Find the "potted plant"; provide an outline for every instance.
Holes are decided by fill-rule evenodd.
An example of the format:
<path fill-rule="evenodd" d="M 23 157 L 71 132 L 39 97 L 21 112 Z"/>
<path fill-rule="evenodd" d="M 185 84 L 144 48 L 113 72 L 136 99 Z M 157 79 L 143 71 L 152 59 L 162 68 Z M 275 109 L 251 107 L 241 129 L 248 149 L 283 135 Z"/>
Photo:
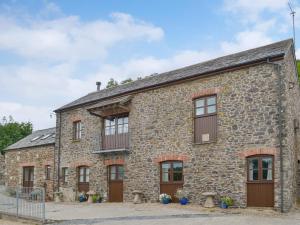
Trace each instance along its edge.
<path fill-rule="evenodd" d="M 87 199 L 87 197 L 85 193 L 83 192 L 82 191 L 79 195 L 79 201 L 82 202 L 86 201 Z"/>
<path fill-rule="evenodd" d="M 159 199 L 161 203 L 166 204 L 170 203 L 172 198 L 171 197 L 171 196 L 165 193 L 161 193 L 163 194 L 160 194 Z"/>
<path fill-rule="evenodd" d="M 93 203 L 97 203 L 99 197 L 96 193 L 95 195 L 92 195 L 92 201 Z"/>
<path fill-rule="evenodd" d="M 188 202 L 188 198 L 186 192 L 182 189 L 177 189 L 175 196 L 178 198 L 181 205 L 186 205 Z"/>
<path fill-rule="evenodd" d="M 233 199 L 228 196 L 225 196 L 221 197 L 221 208 L 224 208 L 225 209 L 233 205 Z"/>

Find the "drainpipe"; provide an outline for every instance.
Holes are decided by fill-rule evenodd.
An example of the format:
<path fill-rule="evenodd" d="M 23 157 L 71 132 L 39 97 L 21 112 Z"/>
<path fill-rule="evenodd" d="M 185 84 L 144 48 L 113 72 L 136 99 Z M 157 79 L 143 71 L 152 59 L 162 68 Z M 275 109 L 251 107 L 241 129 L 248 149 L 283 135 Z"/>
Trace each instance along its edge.
<path fill-rule="evenodd" d="M 281 65 L 277 63 L 272 62 L 271 63 L 269 57 L 267 60 L 268 65 L 269 64 L 274 65 L 274 67 L 278 76 L 277 90 L 279 95 L 278 104 L 278 114 L 279 112 L 278 119 L 278 125 L 279 129 L 278 133 L 280 156 L 280 188 L 281 186 L 280 193 L 280 210 L 283 214 L 284 210 L 284 179 L 283 160 L 283 111 L 284 113 L 283 102 L 282 97 L 284 93 L 283 79 L 281 73 Z"/>
<path fill-rule="evenodd" d="M 58 147 L 58 151 L 57 166 L 57 191 L 59 191 L 60 185 L 60 166 L 61 158 L 60 160 L 61 156 L 61 112 L 59 112 L 59 134 Z"/>

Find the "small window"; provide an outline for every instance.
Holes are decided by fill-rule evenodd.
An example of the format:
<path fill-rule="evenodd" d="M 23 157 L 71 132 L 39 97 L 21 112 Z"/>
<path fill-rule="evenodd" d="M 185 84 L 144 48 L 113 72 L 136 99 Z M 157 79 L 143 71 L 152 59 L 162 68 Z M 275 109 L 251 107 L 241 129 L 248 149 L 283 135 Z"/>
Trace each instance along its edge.
<path fill-rule="evenodd" d="M 50 180 L 51 178 L 51 166 L 50 165 L 46 165 L 45 168 L 45 178 L 46 180 Z"/>
<path fill-rule="evenodd" d="M 62 181 L 63 183 L 67 183 L 68 181 L 68 168 L 67 167 L 63 167 L 62 170 Z"/>
<path fill-rule="evenodd" d="M 253 157 L 249 157 L 248 160 L 248 181 L 251 182 L 272 182 L 273 180 L 273 157 L 271 156 L 255 156 Z"/>
<path fill-rule="evenodd" d="M 128 133 L 128 116 L 118 117 L 109 118 L 105 119 L 105 136 L 120 134 L 123 134 Z"/>
<path fill-rule="evenodd" d="M 161 165 L 161 182 L 166 183 L 182 183 L 183 181 L 183 165 L 182 161 L 168 161 L 166 162 L 162 162 Z"/>
<path fill-rule="evenodd" d="M 110 181 L 121 180 L 123 180 L 124 176 L 124 167 L 121 165 L 113 165 L 109 167 L 109 171 L 110 175 L 109 177 Z"/>
<path fill-rule="evenodd" d="M 73 140 L 79 140 L 81 139 L 81 135 L 82 127 L 81 121 L 77 121 L 73 122 Z"/>
<path fill-rule="evenodd" d="M 204 116 L 212 114 L 215 114 L 217 110 L 216 105 L 216 96 L 210 96 L 201 98 L 195 100 L 195 115 L 198 116 Z"/>
<path fill-rule="evenodd" d="M 89 179 L 90 171 L 88 167 L 80 167 L 79 170 L 79 182 L 82 183 L 88 183 L 89 181 Z"/>

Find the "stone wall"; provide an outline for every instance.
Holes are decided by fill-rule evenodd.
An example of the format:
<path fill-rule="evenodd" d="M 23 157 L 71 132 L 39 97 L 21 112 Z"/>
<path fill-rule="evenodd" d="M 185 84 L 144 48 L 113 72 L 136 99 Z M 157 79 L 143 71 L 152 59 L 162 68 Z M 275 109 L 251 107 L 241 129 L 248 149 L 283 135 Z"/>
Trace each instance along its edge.
<path fill-rule="evenodd" d="M 298 161 L 300 158 L 300 145 L 299 147 L 300 139 L 300 130 L 298 129 L 295 130 L 295 120 L 300 122 L 300 104 L 299 100 L 300 96 L 300 90 L 298 80 L 298 75 L 296 70 L 295 61 L 293 53 L 293 48 L 290 48 L 289 53 L 286 57 L 284 62 L 282 65 L 282 72 L 284 76 L 284 88 L 285 92 L 284 99 L 284 116 L 285 130 L 284 137 L 286 137 L 284 141 L 284 161 L 283 161 L 285 185 L 284 186 L 284 210 L 287 211 L 291 208 L 296 201 L 297 197 L 297 191 L 299 191 L 300 185 L 297 189 L 297 183 L 299 183 L 299 173 L 297 176 L 297 171 L 299 167 Z"/>
<path fill-rule="evenodd" d="M 22 186 L 23 178 L 23 167 L 30 166 L 34 166 L 34 187 L 46 187 L 46 199 L 51 200 L 53 197 L 53 184 L 54 152 L 54 145 L 46 145 L 48 146 L 43 146 L 12 150 L 10 150 L 5 153 L 6 173 L 6 186 L 13 187 Z M 45 180 L 45 168 L 46 164 L 51 166 L 51 171 L 50 180 Z"/>
<path fill-rule="evenodd" d="M 3 185 L 5 182 L 4 178 L 5 174 L 5 156 L 1 154 L 0 155 L 0 185 Z"/>
<path fill-rule="evenodd" d="M 159 162 L 172 158 L 183 160 L 184 164 L 184 188 L 188 191 L 191 202 L 202 204 L 204 200 L 201 194 L 206 191 L 214 191 L 218 193 L 217 199 L 223 195 L 231 196 L 235 201 L 236 206 L 246 207 L 247 156 L 258 154 L 274 154 L 275 208 L 280 208 L 280 171 L 278 130 L 278 75 L 273 65 L 267 63 L 217 75 L 146 91 L 142 93 L 135 94 L 131 104 L 131 110 L 129 116 L 130 142 L 130 153 L 121 153 L 93 154 L 92 152 L 100 149 L 101 141 L 102 118 L 89 114 L 85 107 L 70 110 L 61 113 L 61 120 L 57 114 L 57 122 L 56 161 L 60 151 L 60 168 L 65 167 L 70 168 L 68 182 L 60 185 L 66 196 L 73 196 L 67 200 L 74 200 L 77 192 L 77 167 L 85 165 L 90 166 L 90 189 L 107 191 L 107 166 L 114 162 L 124 163 L 125 172 L 124 183 L 124 201 L 132 201 L 132 192 L 137 189 L 142 190 L 145 194 L 147 201 L 157 201 L 160 191 L 160 179 Z M 216 142 L 198 145 L 193 144 L 193 112 L 194 108 L 193 97 L 211 94 L 217 94 L 218 126 L 218 137 Z M 295 159 L 290 147 L 286 147 L 285 160 L 285 171 L 287 178 L 285 185 L 285 205 L 288 209 L 294 200 L 291 194 L 295 192 L 290 182 L 295 182 L 292 177 L 295 177 Z M 72 141 L 72 122 L 81 119 L 83 127 L 81 141 Z M 291 59 L 287 57 L 284 66 L 284 73 L 288 73 L 292 66 Z M 290 110 L 286 120 L 290 122 L 290 118 L 295 116 L 295 110 Z M 58 140 L 61 126 L 61 138 L 60 145 Z M 285 105 L 291 104 L 284 100 Z M 283 140 L 286 145 L 288 140 Z"/>

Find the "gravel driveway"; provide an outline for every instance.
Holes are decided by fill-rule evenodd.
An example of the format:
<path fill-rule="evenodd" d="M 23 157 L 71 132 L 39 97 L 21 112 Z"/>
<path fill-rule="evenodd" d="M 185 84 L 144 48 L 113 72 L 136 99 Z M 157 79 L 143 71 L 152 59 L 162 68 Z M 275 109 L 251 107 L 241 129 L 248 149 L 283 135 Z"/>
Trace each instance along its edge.
<path fill-rule="evenodd" d="M 287 214 L 281 214 L 269 209 L 238 209 L 222 210 L 217 208 L 211 210 L 205 209 L 197 205 L 180 206 L 179 204 L 171 204 L 167 205 L 157 204 L 142 204 L 136 205 L 128 203 L 106 203 L 102 204 L 72 203 L 47 203 L 46 210 L 47 219 L 56 221 L 53 224 L 62 225 L 84 225 L 88 224 L 97 225 L 146 225 L 161 224 L 196 225 L 216 225 L 214 224 L 226 225 L 300 225 L 300 210 L 294 210 Z"/>

